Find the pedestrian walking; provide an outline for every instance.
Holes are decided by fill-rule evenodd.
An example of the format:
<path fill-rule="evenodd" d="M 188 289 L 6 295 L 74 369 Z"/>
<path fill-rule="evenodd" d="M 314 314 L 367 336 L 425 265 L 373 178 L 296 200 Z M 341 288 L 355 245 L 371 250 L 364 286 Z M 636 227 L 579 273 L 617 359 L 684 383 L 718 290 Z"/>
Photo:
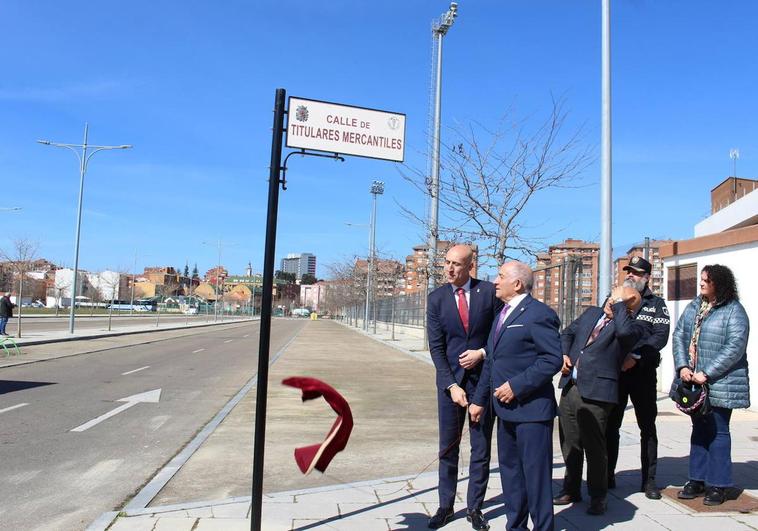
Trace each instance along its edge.
<path fill-rule="evenodd" d="M 5 292 L 1 298 L 0 296 L 0 336 L 8 336 L 6 329 L 7 324 L 9 319 L 13 317 L 13 310 L 16 306 L 10 299 L 10 292 Z"/>

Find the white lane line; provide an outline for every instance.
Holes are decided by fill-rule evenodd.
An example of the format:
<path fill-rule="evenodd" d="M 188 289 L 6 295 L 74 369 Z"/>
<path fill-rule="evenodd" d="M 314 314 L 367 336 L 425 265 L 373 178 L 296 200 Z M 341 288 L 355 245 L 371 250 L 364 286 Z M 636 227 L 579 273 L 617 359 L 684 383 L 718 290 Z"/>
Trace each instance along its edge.
<path fill-rule="evenodd" d="M 197 349 L 191 352 L 193 353 L 193 354 L 201 352 L 205 350 L 204 348 L 201 348 Z"/>
<path fill-rule="evenodd" d="M 150 368 L 150 366 L 145 366 L 143 367 L 129 371 L 122 373 L 122 375 L 129 375 L 145 369 Z"/>
<path fill-rule="evenodd" d="M 245 338 L 249 337 L 250 334 L 247 334 L 243 335 L 243 338 Z"/>
<path fill-rule="evenodd" d="M 29 405 L 28 403 L 22 403 L 2 409 L 0 409 L 0 414 L 6 412 L 23 407 Z"/>
<path fill-rule="evenodd" d="M 233 341 L 233 339 L 227 339 L 229 340 L 225 340 L 224 343 L 229 343 Z"/>

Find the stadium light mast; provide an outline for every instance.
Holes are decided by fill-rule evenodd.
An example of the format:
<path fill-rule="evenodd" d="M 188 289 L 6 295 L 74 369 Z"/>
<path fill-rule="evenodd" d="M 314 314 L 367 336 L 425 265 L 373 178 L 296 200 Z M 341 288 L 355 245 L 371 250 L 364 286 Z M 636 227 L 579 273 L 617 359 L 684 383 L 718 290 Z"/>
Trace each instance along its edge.
<path fill-rule="evenodd" d="M 451 2 L 449 10 L 432 24 L 432 32 L 437 44 L 437 51 L 434 104 L 434 116 L 431 158 L 431 203 L 429 224 L 428 261 L 428 288 L 433 289 L 436 284 L 435 272 L 438 238 L 439 183 L 440 153 L 441 107 L 442 59 L 443 38 L 452 26 L 457 15 L 458 2 Z"/>

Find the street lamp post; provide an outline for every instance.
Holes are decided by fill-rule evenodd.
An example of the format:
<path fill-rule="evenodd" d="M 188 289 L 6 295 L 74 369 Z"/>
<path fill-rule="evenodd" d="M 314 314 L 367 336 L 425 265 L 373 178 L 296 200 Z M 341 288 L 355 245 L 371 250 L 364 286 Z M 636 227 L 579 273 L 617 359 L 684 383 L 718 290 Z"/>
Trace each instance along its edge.
<path fill-rule="evenodd" d="M 137 254 L 136 249 L 135 252 L 133 270 L 133 274 L 131 282 L 130 307 L 130 316 L 132 316 L 134 311 L 134 295 L 136 279 Z"/>
<path fill-rule="evenodd" d="M 442 59 L 443 38 L 452 26 L 457 15 L 457 2 L 451 2 L 449 10 L 441 16 L 439 20 L 433 22 L 432 32 L 437 42 L 437 60 L 436 64 L 433 136 L 431 149 L 431 196 L 429 240 L 429 288 L 435 288 L 435 280 L 434 270 L 436 261 L 438 238 L 439 180 L 440 156 L 441 103 Z"/>
<path fill-rule="evenodd" d="M 367 268 L 366 301 L 364 319 L 364 331 L 368 332 L 369 308 L 370 301 L 373 299 L 373 270 L 375 266 L 375 246 L 376 224 L 376 216 L 377 196 L 383 194 L 384 190 L 384 182 L 374 180 L 369 191 L 373 197 L 372 202 L 372 209 L 370 225 L 369 260 Z"/>
<path fill-rule="evenodd" d="M 105 150 L 128 149 L 134 147 L 130 145 L 107 146 L 93 145 L 88 145 L 88 124 L 85 122 L 83 144 L 72 144 L 52 142 L 48 140 L 37 140 L 38 143 L 49 146 L 66 148 L 73 152 L 78 158 L 80 167 L 80 177 L 75 244 L 74 271 L 73 270 L 72 290 L 71 294 L 72 302 L 70 309 L 69 326 L 69 333 L 74 334 L 75 318 L 75 303 L 78 284 L 78 271 L 82 207 L 84 184 L 84 179 L 90 159 L 97 153 Z M 93 150 L 88 154 L 88 149 Z M 77 150 L 81 148 L 81 153 Z"/>
<path fill-rule="evenodd" d="M 214 322 L 218 320 L 218 310 L 219 296 L 223 305 L 223 285 L 220 284 L 221 280 L 222 241 L 219 237 L 216 243 L 218 251 L 218 263 L 216 273 L 216 291 L 217 297 L 214 306 Z M 203 241 L 203 245 L 213 245 L 215 242 Z M 222 305 L 221 314 L 221 319 L 223 322 L 223 307 Z M 231 245 L 227 242 L 223 242 L 226 246 Z"/>
<path fill-rule="evenodd" d="M 611 285 L 612 257 L 612 171 L 611 114 L 612 110 L 611 89 L 611 53 L 610 0 L 602 0 L 602 49 L 601 53 L 602 65 L 602 75 L 601 88 L 602 92 L 601 111 L 601 232 L 599 256 L 599 270 L 597 302 L 599 305 L 609 293 Z"/>

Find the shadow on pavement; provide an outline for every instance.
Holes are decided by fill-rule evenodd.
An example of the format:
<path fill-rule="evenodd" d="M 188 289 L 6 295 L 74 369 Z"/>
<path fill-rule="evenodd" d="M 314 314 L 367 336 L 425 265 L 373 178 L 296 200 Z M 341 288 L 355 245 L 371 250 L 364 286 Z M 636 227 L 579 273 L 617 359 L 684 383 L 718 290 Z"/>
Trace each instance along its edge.
<path fill-rule="evenodd" d="M 0 394 L 5 394 L 48 385 L 55 385 L 57 382 L 40 382 L 22 381 L 4 380 L 0 380 Z"/>
<path fill-rule="evenodd" d="M 399 502 L 414 498 L 420 494 L 436 491 L 437 486 L 417 491 L 407 495 L 382 502 L 349 512 L 337 515 L 293 529 L 293 531 L 303 531 L 311 529 L 316 529 L 320 526 L 328 524 L 335 521 L 355 516 L 379 508 Z M 413 517 L 415 523 L 415 516 L 421 513 L 411 513 L 398 515 L 410 518 Z M 424 515 L 424 528 L 426 528 L 426 521 L 429 517 Z M 422 529 L 417 527 L 407 528 L 408 529 Z"/>

